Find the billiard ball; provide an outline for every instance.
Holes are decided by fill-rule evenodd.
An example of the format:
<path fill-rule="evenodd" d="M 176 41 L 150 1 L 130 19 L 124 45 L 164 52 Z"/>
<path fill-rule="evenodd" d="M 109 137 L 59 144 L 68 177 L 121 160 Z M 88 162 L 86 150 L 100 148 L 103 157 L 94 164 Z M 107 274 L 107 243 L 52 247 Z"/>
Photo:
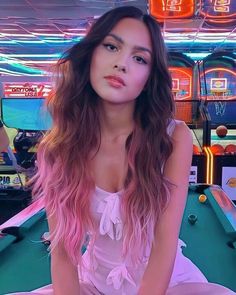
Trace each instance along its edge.
<path fill-rule="evenodd" d="M 50 245 L 51 244 L 50 239 L 49 232 L 45 232 L 41 237 L 41 239 L 44 245 L 45 244 L 46 245 Z"/>
<path fill-rule="evenodd" d="M 207 199 L 206 195 L 202 194 L 200 194 L 199 197 L 199 202 L 204 203 L 205 203 Z"/>
<path fill-rule="evenodd" d="M 192 225 L 194 225 L 196 223 L 197 219 L 197 215 L 191 214 L 188 216 L 188 222 Z"/>

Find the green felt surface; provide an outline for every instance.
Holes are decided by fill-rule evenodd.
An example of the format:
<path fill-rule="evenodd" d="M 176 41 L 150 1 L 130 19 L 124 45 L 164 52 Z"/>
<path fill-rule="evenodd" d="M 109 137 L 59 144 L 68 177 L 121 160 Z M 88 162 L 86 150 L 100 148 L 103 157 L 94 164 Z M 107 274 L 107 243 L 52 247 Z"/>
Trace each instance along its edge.
<path fill-rule="evenodd" d="M 236 281 L 235 277 L 236 271 L 236 243 L 233 239 L 235 238 L 235 229 L 230 225 L 208 188 L 204 192 L 208 199 L 205 203 L 200 203 L 198 199 L 200 193 L 190 189 L 182 223 L 180 237 L 188 245 L 183 250 L 184 254 L 190 258 L 202 271 L 211 282 L 215 282 L 226 286 L 236 291 Z M 11 242 L 7 236 L 0 239 L 0 295 L 10 292 L 21 291 L 28 291 L 50 283 L 50 257 L 47 251 L 47 246 L 41 243 L 40 239 L 43 233 L 48 230 L 44 212 L 42 211 L 23 224 L 21 233 L 24 237 L 22 240 L 16 243 Z M 192 226 L 188 221 L 189 214 L 195 214 L 198 218 L 196 223 Z M 232 242 L 229 248 L 228 242 Z"/>
<path fill-rule="evenodd" d="M 29 291 L 35 288 L 41 287 L 43 285 L 50 283 L 50 257 L 46 247 L 40 240 L 42 234 L 48 230 L 45 214 L 42 211 L 35 215 L 28 221 L 23 224 L 21 228 L 21 233 L 25 236 L 22 240 L 16 243 L 9 244 L 5 239 L 7 236 L 0 239 L 0 249 L 3 249 L 0 253 L 0 295 L 10 292 L 19 291 Z"/>
<path fill-rule="evenodd" d="M 189 190 L 187 205 L 184 214 L 180 236 L 187 245 L 182 252 L 189 258 L 201 269 L 209 281 L 219 283 L 236 291 L 236 260 L 235 237 L 235 231 L 230 224 L 219 206 L 215 201 L 214 196 L 211 194 L 209 188 L 204 191 L 208 199 L 205 203 L 200 203 L 198 199 L 200 193 Z M 188 217 L 191 213 L 197 216 L 197 222 L 192 226 L 188 221 Z"/>

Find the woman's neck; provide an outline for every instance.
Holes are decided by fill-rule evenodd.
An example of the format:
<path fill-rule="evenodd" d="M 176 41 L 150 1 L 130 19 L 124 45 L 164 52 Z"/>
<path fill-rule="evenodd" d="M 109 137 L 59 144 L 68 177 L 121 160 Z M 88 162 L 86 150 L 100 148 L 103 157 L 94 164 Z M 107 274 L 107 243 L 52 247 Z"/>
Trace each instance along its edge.
<path fill-rule="evenodd" d="M 133 116 L 134 112 L 134 103 L 126 104 L 115 104 L 103 103 L 100 108 L 100 115 L 101 135 L 102 139 L 114 141 L 118 140 L 120 138 L 127 137 L 131 133 L 134 128 L 134 120 Z"/>

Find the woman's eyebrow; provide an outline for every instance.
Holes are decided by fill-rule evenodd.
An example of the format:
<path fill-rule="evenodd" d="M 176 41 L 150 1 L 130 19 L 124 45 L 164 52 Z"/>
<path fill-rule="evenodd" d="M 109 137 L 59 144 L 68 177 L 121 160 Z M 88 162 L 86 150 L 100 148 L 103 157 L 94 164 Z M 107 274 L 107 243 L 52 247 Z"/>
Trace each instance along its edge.
<path fill-rule="evenodd" d="M 147 52 L 151 55 L 152 55 L 152 51 L 149 49 L 145 47 L 141 46 L 134 46 L 134 49 L 139 51 L 143 51 Z M 112 37 L 117 41 L 122 44 L 124 44 L 124 42 L 122 38 L 112 33 L 110 33 L 106 36 L 110 36 Z"/>
<path fill-rule="evenodd" d="M 117 41 L 122 44 L 124 44 L 124 42 L 122 38 L 112 33 L 110 33 L 106 36 L 111 36 L 112 37 Z"/>

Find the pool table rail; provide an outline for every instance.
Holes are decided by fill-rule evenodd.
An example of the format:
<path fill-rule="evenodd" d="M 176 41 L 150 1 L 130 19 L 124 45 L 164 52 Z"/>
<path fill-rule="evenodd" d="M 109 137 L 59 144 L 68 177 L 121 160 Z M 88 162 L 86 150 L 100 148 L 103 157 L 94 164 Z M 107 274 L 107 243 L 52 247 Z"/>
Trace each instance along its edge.
<path fill-rule="evenodd" d="M 209 191 L 209 200 L 214 211 L 222 225 L 226 233 L 236 241 L 236 208 L 233 202 L 232 201 L 223 190 L 219 186 L 215 185 L 206 189 L 206 193 Z M 211 196 L 213 196 L 213 198 L 210 197 Z"/>

